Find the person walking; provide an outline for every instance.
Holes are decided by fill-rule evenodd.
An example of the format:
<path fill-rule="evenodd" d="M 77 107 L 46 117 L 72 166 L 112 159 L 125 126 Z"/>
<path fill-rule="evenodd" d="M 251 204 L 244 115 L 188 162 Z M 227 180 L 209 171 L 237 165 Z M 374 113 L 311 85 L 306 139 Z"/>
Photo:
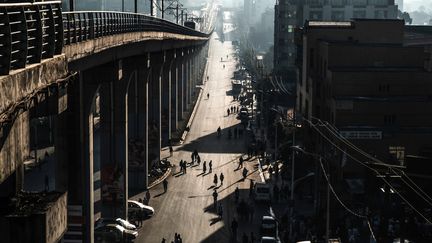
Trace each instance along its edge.
<path fill-rule="evenodd" d="M 163 183 L 164 193 L 167 192 L 168 182 L 166 178 L 163 180 Z"/>
<path fill-rule="evenodd" d="M 228 107 L 227 112 L 228 117 L 230 114 L 230 109 Z"/>
<path fill-rule="evenodd" d="M 213 196 L 214 204 L 214 208 L 216 211 L 217 207 L 217 202 L 218 194 L 216 189 L 214 189 L 214 191 L 212 195 Z"/>
<path fill-rule="evenodd" d="M 169 145 L 170 158 L 171 157 L 173 156 L 173 149 L 171 145 Z"/>
<path fill-rule="evenodd" d="M 184 173 L 183 168 L 183 160 L 180 160 L 179 165 L 179 171 L 180 169 L 179 173 Z"/>
<path fill-rule="evenodd" d="M 246 167 L 244 167 L 242 172 L 243 178 L 243 180 L 245 180 L 247 176 L 248 170 L 247 171 Z"/>
<path fill-rule="evenodd" d="M 192 152 L 191 157 L 191 164 L 193 164 L 195 159 L 195 154 L 196 153 Z"/>
<path fill-rule="evenodd" d="M 241 156 L 240 155 L 239 162 L 237 169 L 239 169 L 243 167 L 243 157 Z"/>
<path fill-rule="evenodd" d="M 224 175 L 222 172 L 219 177 L 221 184 L 222 187 L 224 179 Z M 217 176 L 216 175 L 216 177 L 217 177 Z"/>
<path fill-rule="evenodd" d="M 163 237 L 161 243 L 166 243 L 166 239 L 164 238 Z"/>
<path fill-rule="evenodd" d="M 234 240 L 237 241 L 237 232 L 238 224 L 236 219 L 234 217 L 231 223 L 231 228 Z"/>
<path fill-rule="evenodd" d="M 146 200 L 146 204 L 149 205 L 149 203 L 151 196 L 149 190 L 147 190 L 145 196 Z"/>
<path fill-rule="evenodd" d="M 207 173 L 206 172 L 206 161 L 204 161 L 203 164 L 203 174 Z"/>
<path fill-rule="evenodd" d="M 217 174 L 214 174 L 214 178 L 213 183 L 214 181 L 215 186 L 217 186 L 218 180 Z"/>
<path fill-rule="evenodd" d="M 209 173 L 213 172 L 212 171 L 212 160 L 210 160 L 209 163 Z"/>
<path fill-rule="evenodd" d="M 210 96 L 208 92 L 207 94 L 207 99 L 209 99 L 209 95 Z"/>
<path fill-rule="evenodd" d="M 239 199 L 239 190 L 238 185 L 235 190 L 235 202 L 238 203 Z"/>
<path fill-rule="evenodd" d="M 201 162 L 201 159 L 199 155 L 197 155 L 197 162 L 199 166 Z"/>

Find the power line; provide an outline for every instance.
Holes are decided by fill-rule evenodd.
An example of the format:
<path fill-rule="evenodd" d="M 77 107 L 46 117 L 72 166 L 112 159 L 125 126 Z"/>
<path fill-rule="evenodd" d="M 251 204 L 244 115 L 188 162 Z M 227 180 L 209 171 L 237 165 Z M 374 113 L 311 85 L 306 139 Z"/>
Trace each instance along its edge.
<path fill-rule="evenodd" d="M 389 165 L 378 159 L 365 152 L 364 151 L 357 147 L 339 133 L 337 129 L 326 121 L 323 121 L 317 118 L 314 118 L 319 120 L 323 127 L 325 127 L 327 130 L 344 143 L 359 153 L 368 158 L 390 169 L 395 175 L 399 176 L 401 180 L 419 196 L 426 202 L 431 206 L 432 206 L 432 199 L 416 184 L 410 179 L 411 183 L 422 192 L 422 193 L 418 192 L 418 191 L 411 186 L 404 178 L 393 169 L 391 165 Z M 426 195 L 428 199 L 425 198 Z"/>
<path fill-rule="evenodd" d="M 325 135 L 309 120 L 305 118 L 303 118 L 304 120 L 308 122 L 310 126 L 314 129 L 324 138 L 336 148 L 351 158 L 365 167 L 368 168 L 377 174 L 399 197 L 420 216 L 429 224 L 432 224 L 429 219 L 428 219 L 418 210 L 403 196 L 388 182 L 380 172 L 375 169 L 370 167 L 365 163 L 357 159 L 348 153 L 338 146 Z"/>

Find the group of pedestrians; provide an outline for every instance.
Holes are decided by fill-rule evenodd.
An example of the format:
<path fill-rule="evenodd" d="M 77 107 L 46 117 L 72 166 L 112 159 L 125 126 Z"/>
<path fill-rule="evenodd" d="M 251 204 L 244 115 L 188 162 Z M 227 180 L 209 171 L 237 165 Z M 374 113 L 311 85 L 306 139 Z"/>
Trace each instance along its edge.
<path fill-rule="evenodd" d="M 191 157 L 191 164 L 194 164 L 196 161 L 198 165 L 202 162 L 201 161 L 200 155 L 199 155 L 197 150 L 196 149 L 192 152 Z"/>
<path fill-rule="evenodd" d="M 238 113 L 239 111 L 239 106 L 235 107 L 237 106 L 232 106 L 228 108 L 227 111 L 228 116 L 231 114 Z"/>
<path fill-rule="evenodd" d="M 218 178 L 217 174 L 214 174 L 213 182 L 215 186 L 215 188 L 218 184 Z M 220 173 L 219 177 L 221 184 L 220 184 L 222 187 L 224 179 L 224 174 L 222 173 Z"/>
<path fill-rule="evenodd" d="M 243 133 L 243 129 L 235 127 L 235 128 L 228 129 L 228 136 L 229 140 L 233 135 L 235 137 L 233 138 L 238 138 L 242 137 Z"/>
<path fill-rule="evenodd" d="M 180 234 L 176 232 L 174 238 L 173 242 L 172 240 L 171 243 L 182 243 L 182 238 Z M 161 243 L 167 243 L 166 239 L 164 238 L 163 237 Z"/>

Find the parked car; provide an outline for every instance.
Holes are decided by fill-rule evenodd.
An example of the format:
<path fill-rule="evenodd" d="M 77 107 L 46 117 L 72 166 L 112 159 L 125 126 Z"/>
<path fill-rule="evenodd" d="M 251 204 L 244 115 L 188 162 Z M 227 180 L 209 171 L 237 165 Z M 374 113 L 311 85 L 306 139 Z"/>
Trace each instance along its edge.
<path fill-rule="evenodd" d="M 145 218 L 152 217 L 154 214 L 154 209 L 150 206 L 144 205 L 144 204 L 134 200 L 128 200 L 128 213 L 129 217 L 133 218 L 133 216 L 141 214 L 142 217 Z"/>
<path fill-rule="evenodd" d="M 260 234 L 263 238 L 264 236 L 278 238 L 278 223 L 276 219 L 272 216 L 263 216 L 262 219 L 260 230 Z"/>
<path fill-rule="evenodd" d="M 96 223 L 96 227 L 97 227 L 109 224 L 117 224 L 122 226 L 126 229 L 131 230 L 136 230 L 136 226 L 128 221 L 120 218 L 100 218 Z"/>
<path fill-rule="evenodd" d="M 98 227 L 96 227 L 94 231 L 95 242 L 130 242 L 135 239 L 138 235 L 138 232 L 134 230 L 130 230 L 126 229 L 122 226 L 117 224 L 108 224 Z"/>
<path fill-rule="evenodd" d="M 254 186 L 254 197 L 255 201 L 271 201 L 271 190 L 270 185 L 269 185 L 265 183 L 256 183 Z"/>
<path fill-rule="evenodd" d="M 281 243 L 281 241 L 277 238 L 273 237 L 269 237 L 265 236 L 263 237 L 262 237 L 260 242 L 263 243 Z"/>

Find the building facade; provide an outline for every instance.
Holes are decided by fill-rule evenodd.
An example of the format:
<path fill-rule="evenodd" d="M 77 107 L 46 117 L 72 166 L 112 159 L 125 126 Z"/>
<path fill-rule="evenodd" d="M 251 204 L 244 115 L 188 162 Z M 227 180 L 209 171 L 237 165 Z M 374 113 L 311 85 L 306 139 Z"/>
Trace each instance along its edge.
<path fill-rule="evenodd" d="M 275 10 L 274 62 L 274 69 L 275 73 L 282 76 L 286 82 L 295 83 L 298 78 L 298 74 L 295 67 L 297 48 L 295 44 L 294 29 L 303 26 L 306 20 L 337 21 L 341 21 L 360 18 L 379 19 L 397 19 L 397 7 L 394 0 L 280 0 L 276 3 Z"/>
<path fill-rule="evenodd" d="M 429 141 L 432 135 L 432 68 L 431 64 L 432 54 L 432 39 L 425 38 L 424 32 L 416 37 L 414 28 L 406 29 L 403 20 L 377 20 L 360 19 L 349 22 L 307 22 L 302 32 L 302 63 L 299 67 L 302 73 L 302 78 L 297 85 L 297 111 L 307 119 L 318 118 L 336 126 L 342 135 L 367 152 L 390 163 L 404 165 L 406 156 L 431 154 L 432 147 Z"/>

